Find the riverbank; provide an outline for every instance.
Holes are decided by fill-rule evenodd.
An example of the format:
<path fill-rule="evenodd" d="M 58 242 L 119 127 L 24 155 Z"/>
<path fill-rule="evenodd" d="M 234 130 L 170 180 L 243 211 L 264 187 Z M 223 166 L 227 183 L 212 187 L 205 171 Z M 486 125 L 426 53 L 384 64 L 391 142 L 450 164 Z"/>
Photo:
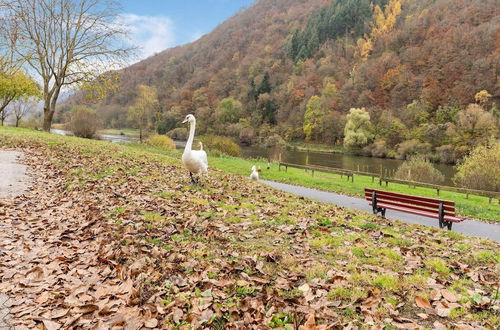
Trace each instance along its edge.
<path fill-rule="evenodd" d="M 308 327 L 318 324 L 340 328 L 370 325 L 378 327 L 494 327 L 499 323 L 497 289 L 499 274 L 495 268 L 500 260 L 499 243 L 415 224 L 410 225 L 329 204 L 305 200 L 213 167 L 201 186 L 190 187 L 188 174 L 181 164 L 178 153 L 24 130 L 0 128 L 0 147 L 24 151 L 24 162 L 36 176 L 30 191 L 6 204 L 8 216 L 0 221 L 0 240 L 4 249 L 0 271 L 0 292 L 11 295 L 12 325 L 22 328 L 99 327 L 110 328 L 117 324 L 128 327 L 220 327 L 302 326 L 308 319 Z"/>

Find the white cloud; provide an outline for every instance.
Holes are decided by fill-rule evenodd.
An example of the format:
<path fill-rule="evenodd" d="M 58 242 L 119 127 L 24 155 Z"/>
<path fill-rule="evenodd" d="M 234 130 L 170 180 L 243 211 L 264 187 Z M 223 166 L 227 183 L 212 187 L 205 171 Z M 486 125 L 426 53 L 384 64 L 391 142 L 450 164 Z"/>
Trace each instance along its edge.
<path fill-rule="evenodd" d="M 205 33 L 204 33 L 200 31 L 197 31 L 195 32 L 190 35 L 189 42 L 193 42 L 197 40 L 202 37 Z"/>
<path fill-rule="evenodd" d="M 139 57 L 142 59 L 173 46 L 175 42 L 174 27 L 173 21 L 169 18 L 165 16 L 144 16 L 133 14 L 122 14 L 119 22 L 129 29 L 129 33 L 130 33 L 128 42 L 132 45 L 139 47 Z"/>

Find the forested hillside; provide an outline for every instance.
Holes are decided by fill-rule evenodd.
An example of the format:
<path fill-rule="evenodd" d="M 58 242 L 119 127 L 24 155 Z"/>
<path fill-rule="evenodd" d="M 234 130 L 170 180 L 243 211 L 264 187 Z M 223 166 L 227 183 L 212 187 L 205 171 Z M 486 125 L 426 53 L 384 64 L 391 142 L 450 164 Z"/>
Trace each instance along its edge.
<path fill-rule="evenodd" d="M 243 143 L 258 143 L 282 138 L 288 141 L 301 140 L 345 145 L 360 152 L 377 156 L 403 157 L 413 153 L 426 153 L 442 160 L 452 162 L 461 157 L 471 148 L 498 135 L 499 114 L 495 105 L 500 99 L 498 76 L 500 60 L 500 17 L 496 0 L 261 0 L 251 7 L 237 14 L 196 42 L 164 51 L 119 72 L 119 87 L 99 104 L 94 105 L 107 126 L 127 126 L 127 109 L 135 100 L 140 83 L 157 90 L 159 105 L 151 124 L 163 133 L 177 128 L 185 113 L 195 113 L 200 134 L 209 133 L 229 135 Z M 81 95 L 72 102 L 82 102 Z M 349 111 L 353 108 L 365 108 L 358 111 Z"/>

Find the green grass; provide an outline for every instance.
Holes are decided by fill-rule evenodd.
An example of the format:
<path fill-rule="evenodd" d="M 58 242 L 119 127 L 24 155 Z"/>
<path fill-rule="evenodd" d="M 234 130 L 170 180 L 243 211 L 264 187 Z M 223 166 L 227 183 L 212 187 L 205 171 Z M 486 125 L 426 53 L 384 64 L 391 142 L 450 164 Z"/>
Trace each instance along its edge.
<path fill-rule="evenodd" d="M 487 197 L 471 195 L 467 198 L 465 194 L 446 191 L 441 191 L 438 197 L 436 190 L 420 187 L 409 187 L 405 185 L 393 183 L 389 183 L 388 187 L 378 185 L 377 178 L 373 183 L 371 177 L 358 175 L 354 175 L 354 182 L 347 181 L 345 177 L 341 178 L 340 175 L 316 172 L 314 177 L 300 169 L 290 168 L 285 172 L 283 167 L 279 172 L 277 164 L 272 164 L 270 170 L 266 170 L 267 160 L 257 160 L 228 157 L 209 157 L 209 165 L 225 171 L 244 175 L 248 177 L 252 165 L 261 166 L 262 170 L 260 174 L 261 179 L 269 180 L 298 185 L 333 192 L 354 196 L 363 196 L 365 187 L 391 191 L 396 192 L 455 201 L 458 214 L 478 219 L 500 221 L 500 208 L 498 204 L 498 200 L 493 201 L 491 205 Z"/>

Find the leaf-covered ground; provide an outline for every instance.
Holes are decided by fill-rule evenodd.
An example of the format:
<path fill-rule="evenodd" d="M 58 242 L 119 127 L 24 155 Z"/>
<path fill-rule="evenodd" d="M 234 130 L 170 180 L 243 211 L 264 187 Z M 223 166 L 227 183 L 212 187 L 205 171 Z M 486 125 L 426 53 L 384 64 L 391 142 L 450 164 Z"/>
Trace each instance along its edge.
<path fill-rule="evenodd" d="M 13 201 L 0 201 L 0 291 L 11 294 L 13 320 L 18 328 L 156 328 L 255 328 L 280 327 L 311 329 L 352 327 L 401 328 L 456 328 L 460 329 L 499 328 L 500 244 L 432 228 L 389 221 L 366 214 L 294 197 L 238 176 L 213 170 L 200 187 L 190 187 L 188 175 L 177 159 L 112 144 L 17 130 L 1 130 L 0 147 L 24 151 L 35 183 L 29 192 Z"/>

